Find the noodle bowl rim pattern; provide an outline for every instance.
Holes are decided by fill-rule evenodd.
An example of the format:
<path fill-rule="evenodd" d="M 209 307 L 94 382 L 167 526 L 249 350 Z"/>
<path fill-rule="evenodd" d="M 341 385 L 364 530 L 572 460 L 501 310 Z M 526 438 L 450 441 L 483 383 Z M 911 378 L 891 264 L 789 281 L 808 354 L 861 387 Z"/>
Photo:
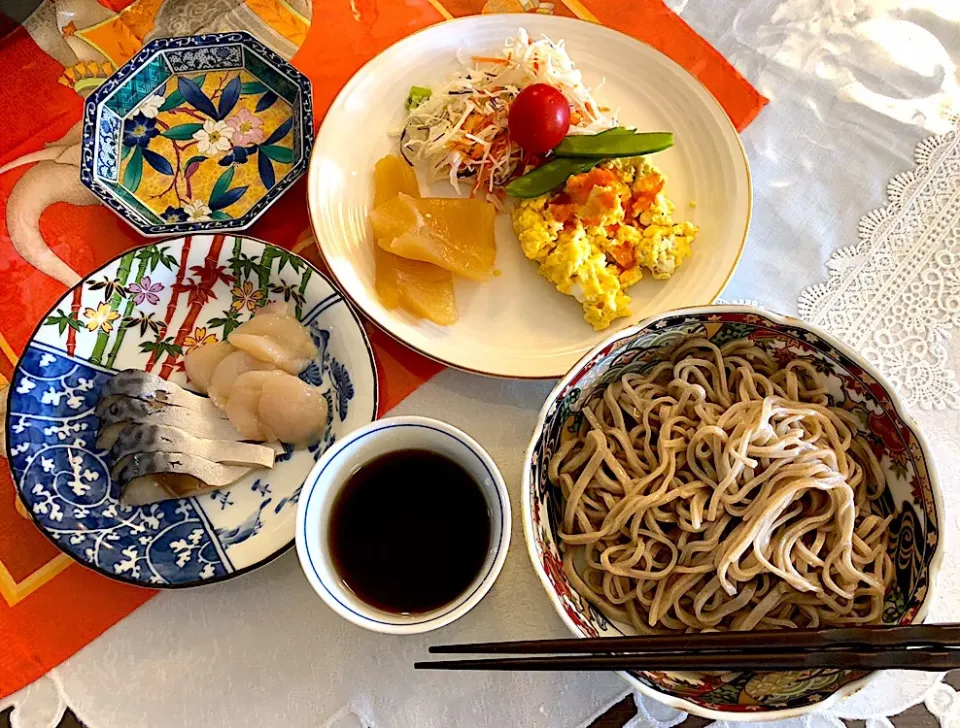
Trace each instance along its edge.
<path fill-rule="evenodd" d="M 442 627 L 460 618 L 476 606 L 493 586 L 505 562 L 511 536 L 511 507 L 505 483 L 493 459 L 478 442 L 456 427 L 440 421 L 418 416 L 405 416 L 377 420 L 354 432 L 332 447 L 318 462 L 306 480 L 307 495 L 298 509 L 296 539 L 298 556 L 303 570 L 311 584 L 325 602 L 339 614 L 359 626 L 388 633 L 401 634 L 421 633 Z M 490 514 L 491 519 L 500 518 L 500 538 L 492 545 L 493 556 L 488 567 L 470 591 L 466 591 L 449 604 L 433 611 L 429 617 L 416 621 L 396 621 L 378 620 L 357 611 L 337 597 L 335 591 L 328 586 L 316 567 L 316 562 L 320 557 L 313 552 L 307 532 L 308 522 L 316 526 L 309 518 L 311 500 L 318 491 L 317 485 L 328 467 L 360 441 L 397 428 L 419 428 L 438 433 L 464 446 L 486 472 L 498 500 L 497 514 Z"/>
<path fill-rule="evenodd" d="M 526 455 L 522 486 L 522 513 L 527 550 L 533 566 L 560 617 L 576 637 L 599 636 L 601 631 L 621 632 L 576 593 L 564 575 L 551 566 L 555 550 L 545 543 L 546 531 L 555 532 L 547 500 L 550 486 L 541 486 L 545 451 L 550 452 L 549 430 L 566 421 L 571 406 L 585 401 L 607 383 L 604 377 L 634 366 L 641 353 L 663 351 L 696 332 L 714 338 L 726 325 L 744 324 L 769 331 L 774 340 L 791 339 L 813 356 L 832 363 L 833 373 L 842 372 L 840 383 L 846 393 L 850 385 L 864 397 L 863 408 L 871 415 L 870 405 L 879 408 L 884 422 L 889 418 L 919 492 L 901 500 L 915 505 L 899 519 L 910 560 L 897 571 L 898 577 L 904 568 L 912 590 L 894 617 L 899 623 L 922 622 L 932 601 L 936 577 L 943 557 L 941 526 L 944 511 L 933 460 L 926 440 L 890 385 L 861 356 L 831 336 L 804 322 L 749 306 L 710 306 L 676 310 L 653 316 L 606 339 L 578 362 L 556 385 L 542 407 Z M 697 687 L 711 682 L 699 673 L 619 673 L 628 682 L 645 695 L 678 709 L 716 720 L 765 721 L 795 717 L 828 706 L 864 687 L 872 673 L 841 674 L 834 671 L 807 671 L 803 673 L 757 673 L 746 680 L 714 681 L 712 688 L 697 693 Z M 759 698 L 747 693 L 748 688 L 768 692 Z M 910 539 L 918 534 L 912 528 L 918 528 L 925 540 Z M 903 496 L 902 487 L 887 487 Z M 658 360 L 653 354 L 642 363 Z M 885 454 L 890 446 L 883 440 Z"/>

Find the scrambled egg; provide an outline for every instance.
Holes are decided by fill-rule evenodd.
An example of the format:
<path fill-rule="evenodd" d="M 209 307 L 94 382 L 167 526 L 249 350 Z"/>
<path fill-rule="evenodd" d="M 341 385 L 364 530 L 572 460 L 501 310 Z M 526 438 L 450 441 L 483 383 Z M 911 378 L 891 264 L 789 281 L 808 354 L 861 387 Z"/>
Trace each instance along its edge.
<path fill-rule="evenodd" d="M 554 284 L 560 292 L 573 296 L 582 304 L 585 320 L 597 330 L 606 329 L 615 319 L 629 315 L 630 298 L 623 290 L 641 280 L 645 268 L 658 280 L 670 278 L 682 261 L 691 255 L 691 244 L 699 229 L 690 222 L 673 223 L 674 204 L 661 193 L 666 178 L 643 157 L 611 160 L 583 174 L 571 176 L 562 189 L 540 197 L 522 201 L 513 211 L 514 228 L 526 257 L 538 263 L 540 273 Z"/>

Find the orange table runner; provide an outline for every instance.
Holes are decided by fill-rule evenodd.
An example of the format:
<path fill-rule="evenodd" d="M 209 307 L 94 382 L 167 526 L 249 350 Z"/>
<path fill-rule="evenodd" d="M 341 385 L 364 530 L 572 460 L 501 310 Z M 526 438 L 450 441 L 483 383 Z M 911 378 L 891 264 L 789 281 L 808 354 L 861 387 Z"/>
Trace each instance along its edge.
<path fill-rule="evenodd" d="M 32 331 L 66 287 L 126 249 L 147 242 L 78 185 L 79 123 L 84 97 L 153 37 L 184 33 L 175 13 L 193 0 L 77 0 L 69 14 L 59 15 L 54 4 L 46 1 L 22 27 L 16 27 L 0 41 L 0 67 L 16 70 L 0 88 L 0 105 L 6 113 L 0 145 L 0 271 L 3 294 L 0 304 L 0 401 L 4 402 L 14 366 Z M 710 46 L 658 0 L 324 0 L 315 4 L 311 23 L 310 0 L 238 0 L 235 9 L 223 16 L 219 4 L 209 4 L 216 17 L 196 17 L 191 32 L 246 29 L 286 55 L 312 80 L 318 120 L 349 76 L 379 51 L 416 30 L 447 19 L 484 12 L 545 12 L 602 23 L 655 46 L 696 75 L 721 103 L 738 128 L 744 128 L 767 101 Z M 35 528 L 18 503 L 5 460 L 0 474 L 0 698 L 18 690 L 82 648 L 157 592 L 111 581 L 77 565 L 56 550 Z M 368 325 L 379 365 L 383 412 L 393 406 L 441 369 Z M 309 231 L 303 179 L 252 227 L 248 234 L 291 249 L 320 265 Z M 12 25 L 0 16 L 0 30 Z"/>

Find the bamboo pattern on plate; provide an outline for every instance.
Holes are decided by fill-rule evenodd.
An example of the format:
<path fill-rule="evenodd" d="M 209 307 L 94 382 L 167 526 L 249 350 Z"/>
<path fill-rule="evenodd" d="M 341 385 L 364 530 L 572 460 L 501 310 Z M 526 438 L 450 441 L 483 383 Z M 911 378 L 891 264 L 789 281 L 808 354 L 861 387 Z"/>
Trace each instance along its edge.
<path fill-rule="evenodd" d="M 244 251 L 242 238 L 214 235 L 201 262 L 191 264 L 197 253 L 189 236 L 184 239 L 178 257 L 171 254 L 169 245 L 155 244 L 128 252 L 119 259 L 115 275 L 88 280 L 73 291 L 69 313 L 61 307 L 46 317 L 43 326 L 54 326 L 65 339 L 65 351 L 72 355 L 77 353 L 77 332 L 84 330 L 97 333 L 91 351 L 81 354 L 92 364 L 113 368 L 121 349 L 131 332 L 135 332 L 139 351 L 149 355 L 143 367 L 166 379 L 183 369 L 183 356 L 192 348 L 226 339 L 236 327 L 272 299 L 291 303 L 298 317 L 302 316 L 306 289 L 313 272 L 302 259 L 286 250 L 272 246 L 262 246 L 261 253 L 252 255 Z M 176 273 L 173 282 L 166 285 L 157 278 L 157 270 Z M 201 315 L 208 305 L 217 306 L 218 312 L 206 320 Z M 230 256 L 224 257 L 228 245 Z"/>

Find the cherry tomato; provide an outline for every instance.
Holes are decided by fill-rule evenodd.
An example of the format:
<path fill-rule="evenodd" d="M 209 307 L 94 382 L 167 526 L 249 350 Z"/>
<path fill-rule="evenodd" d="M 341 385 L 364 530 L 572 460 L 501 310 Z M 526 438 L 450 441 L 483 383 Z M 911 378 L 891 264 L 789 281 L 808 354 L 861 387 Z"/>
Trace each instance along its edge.
<path fill-rule="evenodd" d="M 509 128 L 511 139 L 526 151 L 536 154 L 546 153 L 558 145 L 565 137 L 570 125 L 570 109 L 569 104 L 563 93 L 550 85 L 539 83 L 527 87 L 521 91 L 513 102 L 509 114 Z"/>

